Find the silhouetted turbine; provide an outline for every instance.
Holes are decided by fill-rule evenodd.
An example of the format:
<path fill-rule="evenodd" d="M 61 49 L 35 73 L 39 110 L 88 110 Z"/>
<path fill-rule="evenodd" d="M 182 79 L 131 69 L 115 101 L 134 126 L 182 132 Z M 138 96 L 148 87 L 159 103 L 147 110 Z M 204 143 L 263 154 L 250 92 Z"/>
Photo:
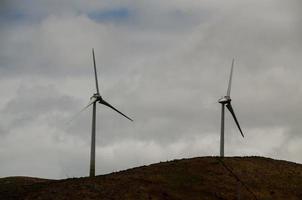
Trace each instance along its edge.
<path fill-rule="evenodd" d="M 231 104 L 231 100 L 230 95 L 231 91 L 232 77 L 234 65 L 234 60 L 233 58 L 232 63 L 230 75 L 228 87 L 226 96 L 223 97 L 217 102 L 221 103 L 222 107 L 221 114 L 221 130 L 220 147 L 220 156 L 223 157 L 224 157 L 224 125 L 225 107 L 224 107 L 225 105 L 230 112 L 235 121 L 236 124 L 242 136 L 243 137 L 244 137 L 243 133 L 241 129 L 238 121 L 235 114 Z"/>

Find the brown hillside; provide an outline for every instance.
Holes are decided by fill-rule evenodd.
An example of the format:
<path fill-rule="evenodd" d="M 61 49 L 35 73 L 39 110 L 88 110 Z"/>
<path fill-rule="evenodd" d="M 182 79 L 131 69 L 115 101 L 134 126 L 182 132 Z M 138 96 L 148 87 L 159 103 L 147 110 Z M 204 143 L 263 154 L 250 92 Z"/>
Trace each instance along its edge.
<path fill-rule="evenodd" d="M 199 158 L 184 159 L 150 165 L 131 169 L 106 175 L 98 176 L 94 178 L 77 178 L 53 181 L 49 180 L 20 177 L 15 177 L 0 179 L 0 200 L 27 200 L 31 199 L 38 200 L 78 200 L 82 199 L 127 200 L 177 200 L 181 200 L 237 199 L 239 193 L 241 199 L 290 200 L 302 200 L 302 165 L 289 162 L 257 157 L 243 157 L 245 158 L 234 157 L 224 158 L 222 163 L 215 157 L 203 157 Z M 239 183 L 235 176 L 241 180 L 245 186 Z"/>

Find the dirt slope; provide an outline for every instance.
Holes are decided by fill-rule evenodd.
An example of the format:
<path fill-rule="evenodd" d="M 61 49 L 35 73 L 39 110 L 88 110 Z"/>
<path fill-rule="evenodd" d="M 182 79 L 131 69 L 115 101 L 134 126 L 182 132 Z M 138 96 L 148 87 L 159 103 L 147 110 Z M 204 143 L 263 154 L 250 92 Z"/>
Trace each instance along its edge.
<path fill-rule="evenodd" d="M 61 200 L 65 199 L 78 200 L 87 199 L 125 200 L 129 199 L 138 200 L 177 200 L 235 199 L 240 195 L 240 199 L 302 200 L 302 165 L 294 163 L 258 157 L 243 157 L 245 158 L 234 157 L 224 158 L 222 163 L 215 157 L 203 157 L 199 158 L 184 159 L 166 162 L 136 168 L 106 175 L 98 176 L 94 178 L 79 178 L 60 180 L 50 180 L 21 177 L 15 177 L 0 179 L 0 200 L 20 200 L 24 199 L 47 200 Z M 244 183 L 239 183 L 234 176 L 235 175 Z"/>

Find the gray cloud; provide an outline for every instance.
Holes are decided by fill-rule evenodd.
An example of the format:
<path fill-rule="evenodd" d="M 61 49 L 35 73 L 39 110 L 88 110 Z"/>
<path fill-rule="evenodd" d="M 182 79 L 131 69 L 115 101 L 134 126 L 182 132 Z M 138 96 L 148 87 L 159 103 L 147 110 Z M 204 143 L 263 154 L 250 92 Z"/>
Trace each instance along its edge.
<path fill-rule="evenodd" d="M 0 88 L 4 96 L 0 99 L 1 119 L 0 128 L 1 134 L 0 157 L 6 164 L 0 171 L 0 176 L 23 174 L 46 177 L 82 176 L 87 174 L 90 139 L 91 109 L 87 109 L 70 123 L 65 123 L 88 102 L 95 89 L 92 70 L 91 47 L 95 48 L 101 88 L 103 97 L 122 111 L 134 118 L 135 122 L 131 123 L 109 109 L 102 106 L 98 106 L 97 151 L 98 173 L 105 173 L 130 167 L 176 158 L 218 154 L 219 141 L 220 107 L 216 100 L 225 94 L 232 57 L 236 57 L 232 94 L 235 111 L 246 135 L 245 139 L 241 138 L 229 113 L 226 118 L 226 155 L 261 155 L 301 162 L 300 115 L 300 101 L 302 94 L 300 83 L 301 21 L 299 2 L 294 0 L 287 2 L 271 0 L 267 1 L 242 1 L 234 0 L 226 2 L 209 0 L 201 1 L 157 1 L 147 2 L 135 1 L 97 2 L 77 1 L 71 4 L 66 0 L 57 5 L 50 1 L 36 3 L 32 2 L 22 3 L 17 1 L 10 3 L 9 11 L 15 13 L 28 13 L 10 25 L 8 21 L 17 19 L 5 19 L 6 25 L 1 28 L 0 42 L 6 47 L 0 51 Z M 97 20 L 98 15 L 90 16 L 92 12 L 108 12 L 122 8 L 129 10 L 130 14 L 126 19 L 117 23 L 113 20 Z"/>

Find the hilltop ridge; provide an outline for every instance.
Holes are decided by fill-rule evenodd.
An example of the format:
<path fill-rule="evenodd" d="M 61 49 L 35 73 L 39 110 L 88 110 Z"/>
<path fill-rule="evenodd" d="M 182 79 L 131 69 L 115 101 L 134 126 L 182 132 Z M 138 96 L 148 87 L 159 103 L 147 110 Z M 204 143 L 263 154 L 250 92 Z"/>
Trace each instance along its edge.
<path fill-rule="evenodd" d="M 220 161 L 218 157 L 198 157 L 195 158 L 176 160 L 154 164 L 147 166 L 138 167 L 92 178 L 87 177 L 58 180 L 52 180 L 23 177 L 10 177 L 0 179 L 0 199 L 11 200 L 39 200 L 44 200 L 57 199 L 55 200 L 71 199 L 75 200 L 82 199 L 87 199 L 91 200 L 98 199 L 135 200 L 133 199 L 147 200 L 151 199 L 158 200 L 178 200 L 182 199 L 191 200 L 203 199 L 207 200 L 218 199 L 237 199 L 238 194 L 243 199 L 269 199 L 276 200 L 280 199 L 302 200 L 302 165 L 300 164 L 260 157 L 226 157 Z M 240 183 L 237 178 L 243 182 Z"/>

